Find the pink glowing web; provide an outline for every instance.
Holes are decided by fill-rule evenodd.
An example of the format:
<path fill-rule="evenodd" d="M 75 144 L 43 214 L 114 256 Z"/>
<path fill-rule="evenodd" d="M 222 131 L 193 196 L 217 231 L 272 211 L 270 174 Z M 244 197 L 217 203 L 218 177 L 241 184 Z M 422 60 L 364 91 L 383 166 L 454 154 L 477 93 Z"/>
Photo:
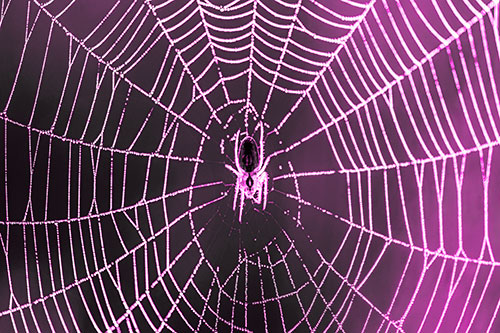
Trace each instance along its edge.
<path fill-rule="evenodd" d="M 0 117 L 2 125 L 0 207 L 0 330 L 21 332 L 76 331 L 235 331 L 430 332 L 499 331 L 500 295 L 500 130 L 500 75 L 499 0 L 433 0 L 276 0 L 107 1 L 95 0 L 0 1 Z M 264 124 L 269 190 L 266 210 L 247 199 L 241 224 L 232 208 L 235 176 L 224 167 L 232 163 L 236 132 L 254 137 L 259 123 Z"/>

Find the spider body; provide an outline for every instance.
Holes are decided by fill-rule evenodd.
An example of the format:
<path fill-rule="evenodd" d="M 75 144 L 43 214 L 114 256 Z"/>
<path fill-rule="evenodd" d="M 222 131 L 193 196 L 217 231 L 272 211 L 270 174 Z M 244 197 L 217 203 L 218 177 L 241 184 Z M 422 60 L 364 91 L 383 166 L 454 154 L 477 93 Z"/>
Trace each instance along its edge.
<path fill-rule="evenodd" d="M 240 161 L 240 164 L 245 171 L 249 173 L 256 169 L 258 165 L 259 156 L 258 155 L 258 147 L 256 141 L 251 137 L 246 137 L 242 142 L 239 150 L 238 157 Z"/>
<path fill-rule="evenodd" d="M 226 164 L 226 168 L 233 172 L 236 176 L 235 193 L 233 204 L 233 210 L 236 210 L 236 204 L 239 196 L 240 201 L 239 214 L 239 218 L 240 224 L 245 199 L 249 199 L 253 201 L 257 204 L 262 204 L 265 210 L 267 203 L 268 176 L 265 170 L 269 161 L 268 158 L 264 160 L 263 124 L 259 124 L 260 128 L 260 147 L 253 137 L 247 136 L 239 143 L 240 132 L 238 131 L 236 135 L 236 139 L 234 151 L 235 159 L 235 168 Z"/>

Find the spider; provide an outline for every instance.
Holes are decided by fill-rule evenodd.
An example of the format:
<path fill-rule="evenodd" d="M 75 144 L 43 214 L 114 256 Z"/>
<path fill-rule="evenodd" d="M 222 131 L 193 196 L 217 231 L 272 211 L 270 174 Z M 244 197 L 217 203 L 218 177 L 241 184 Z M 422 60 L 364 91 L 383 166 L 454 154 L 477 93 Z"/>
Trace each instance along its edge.
<path fill-rule="evenodd" d="M 269 162 L 269 157 L 264 160 L 264 150 L 263 125 L 259 123 L 260 129 L 260 148 L 254 138 L 247 136 L 242 140 L 239 146 L 239 141 L 240 131 L 238 130 L 234 147 L 235 163 L 236 168 L 226 164 L 225 167 L 231 171 L 236 175 L 235 194 L 233 204 L 233 210 L 236 211 L 236 206 L 238 195 L 240 195 L 239 222 L 241 223 L 242 214 L 245 198 L 253 200 L 257 204 L 261 204 L 265 211 L 267 203 L 268 181 L 268 176 L 265 170 Z"/>

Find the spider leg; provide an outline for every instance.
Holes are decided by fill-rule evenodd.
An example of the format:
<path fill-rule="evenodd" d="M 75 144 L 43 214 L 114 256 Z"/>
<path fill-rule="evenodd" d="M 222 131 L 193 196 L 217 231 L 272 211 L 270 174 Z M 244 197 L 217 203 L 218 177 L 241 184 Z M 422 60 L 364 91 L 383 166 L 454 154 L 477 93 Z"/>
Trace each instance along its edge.
<path fill-rule="evenodd" d="M 235 193 L 233 203 L 233 211 L 237 210 L 236 209 L 236 204 L 238 196 L 239 191 L 239 187 L 240 187 L 238 183 L 235 186 Z"/>
<path fill-rule="evenodd" d="M 235 163 L 237 171 L 238 170 L 242 170 L 241 166 L 240 165 L 238 153 L 239 145 L 239 140 L 240 130 L 238 130 L 236 134 L 236 137 L 234 149 Z"/>
<path fill-rule="evenodd" d="M 270 156 L 268 156 L 265 160 L 263 164 L 259 170 L 261 170 L 256 174 L 259 176 L 264 173 L 268 165 L 270 160 Z"/>
<path fill-rule="evenodd" d="M 262 184 L 260 179 L 259 178 L 259 182 L 257 190 L 257 198 L 255 199 L 255 203 L 258 204 L 260 204 L 262 200 Z"/>
<path fill-rule="evenodd" d="M 263 162 L 264 156 L 264 136 L 263 127 L 264 127 L 262 122 L 260 122 L 258 126 L 260 126 L 260 154 L 259 163 L 257 169 L 260 170 L 262 169 Z"/>
<path fill-rule="evenodd" d="M 263 182 L 263 194 L 264 198 L 263 205 L 263 210 L 265 210 L 267 205 L 267 201 L 268 187 L 268 177 L 267 173 L 264 172 L 263 177 L 264 177 Z"/>
<path fill-rule="evenodd" d="M 232 172 L 237 175 L 239 174 L 239 172 L 231 166 L 226 164 L 225 167 Z"/>
<path fill-rule="evenodd" d="M 243 189 L 242 188 L 241 193 L 240 206 L 239 217 L 239 221 L 241 224 L 242 213 L 244 204 L 245 194 Z"/>

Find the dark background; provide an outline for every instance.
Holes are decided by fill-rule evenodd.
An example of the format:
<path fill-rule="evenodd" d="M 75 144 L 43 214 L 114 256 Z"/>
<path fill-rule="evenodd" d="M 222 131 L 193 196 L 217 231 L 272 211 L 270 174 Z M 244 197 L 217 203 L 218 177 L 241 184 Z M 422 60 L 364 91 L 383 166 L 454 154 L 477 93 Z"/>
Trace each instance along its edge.
<path fill-rule="evenodd" d="M 204 33 L 206 24 L 232 29 L 252 21 L 252 16 L 224 21 L 202 16 L 195 1 L 183 10 L 184 2 L 174 2 L 151 11 L 156 2 L 77 1 L 70 6 L 62 0 L 42 4 L 15 0 L 4 6 L 0 26 L 1 185 L 0 190 L 0 324 L 6 331 L 103 331 L 115 326 L 122 330 L 229 331 L 236 330 L 267 331 L 407 331 L 449 329 L 484 331 L 498 326 L 499 279 L 496 259 L 500 253 L 498 209 L 498 99 L 495 95 L 499 74 L 498 7 L 458 1 L 454 7 L 472 27 L 466 31 L 448 3 L 441 6 L 449 27 L 444 26 L 431 1 L 417 3 L 433 28 L 443 36 L 444 42 L 435 38 L 409 1 L 377 1 L 317 82 L 315 78 L 340 44 L 312 37 L 301 31 L 275 28 L 261 17 L 282 24 L 291 23 L 267 12 L 266 7 L 293 18 L 295 9 L 269 1 L 258 4 L 254 34 L 230 45 L 237 48 L 254 42 L 253 63 L 230 64 L 219 61 L 207 68 L 214 55 L 227 59 L 247 59 L 252 49 L 230 53 L 206 36 L 190 49 L 186 46 Z M 265 126 L 265 156 L 272 155 L 267 171 L 270 178 L 267 210 L 246 199 L 242 224 L 233 209 L 234 175 L 223 166 L 234 162 L 234 134 L 239 130 L 258 139 L 255 129 L 261 120 Z M 346 36 L 350 30 L 330 26 L 306 13 L 308 9 L 340 23 L 309 1 L 297 9 L 298 20 L 313 33 L 330 38 Z M 364 8 L 340 1 L 323 4 L 347 17 L 362 15 Z M 401 8 L 406 12 L 424 50 L 420 48 L 406 26 Z M 210 28 L 212 37 L 235 38 L 239 34 Z M 231 15 L 231 8 L 221 11 L 204 4 L 212 15 Z M 303 52 L 297 45 L 324 52 L 327 56 Z M 253 10 L 252 1 L 233 13 Z M 400 31 L 408 49 L 403 48 L 395 29 Z M 310 58 L 310 62 L 293 57 L 290 52 Z M 248 92 L 249 66 L 253 71 Z M 179 38 L 193 27 L 192 35 Z M 278 42 L 270 33 L 289 42 Z M 454 39 L 449 29 L 461 35 Z"/>

